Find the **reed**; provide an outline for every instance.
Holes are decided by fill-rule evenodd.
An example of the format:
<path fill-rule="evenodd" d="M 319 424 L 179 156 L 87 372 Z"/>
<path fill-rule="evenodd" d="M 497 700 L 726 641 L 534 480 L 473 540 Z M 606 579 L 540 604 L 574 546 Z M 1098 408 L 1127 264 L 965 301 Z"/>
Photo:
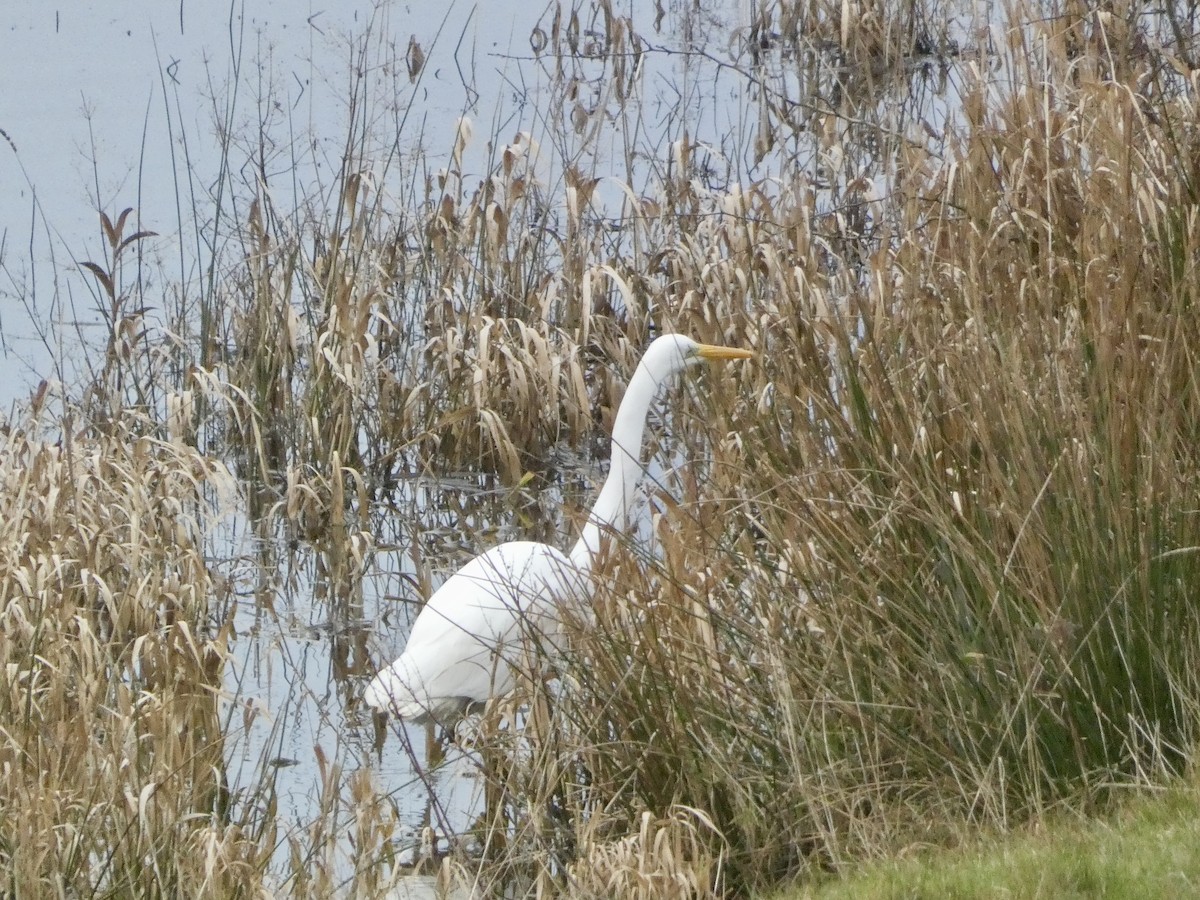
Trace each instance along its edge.
<path fill-rule="evenodd" d="M 1112 786 L 1165 779 L 1188 768 L 1197 728 L 1196 629 L 1189 586 L 1197 576 L 1194 346 L 1197 236 L 1192 87 L 1163 70 L 1142 69 L 1162 89 L 1151 97 L 1117 81 L 1102 59 L 1091 69 L 1066 45 L 1057 21 L 1012 32 L 1023 78 L 1006 93 L 978 77 L 964 92 L 965 122 L 949 133 L 945 155 L 909 149 L 893 196 L 872 230 L 846 234 L 844 223 L 812 217 L 814 190 L 803 181 L 709 196 L 665 243 L 673 322 L 724 322 L 721 337 L 762 347 L 763 362 L 713 389 L 695 426 L 709 455 L 677 474 L 653 559 L 631 546 L 598 587 L 597 620 L 579 627 L 554 741 L 579 769 L 549 769 L 545 798 L 566 796 L 578 831 L 606 820 L 612 848 L 637 839 L 631 823 L 681 807 L 705 811 L 718 888 L 740 892 L 813 867 L 838 866 L 941 836 L 948 819 L 1008 827 L 1059 805 L 1103 802 Z"/>
<path fill-rule="evenodd" d="M 550 8 L 532 43 L 554 102 L 548 153 L 531 134 L 491 135 L 487 172 L 471 176 L 464 161 L 475 137 L 468 122 L 441 136 L 450 163 L 430 172 L 369 131 L 381 105 L 407 123 L 412 83 L 355 83 L 340 167 L 289 210 L 267 172 L 226 160 L 208 246 L 219 247 L 194 311 L 185 289 L 160 332 L 122 253 L 150 235 L 104 219 L 105 262 L 88 265 L 108 327 L 89 385 L 45 387 L 0 427 L 0 766 L 0 859 L 10 894 L 387 896 L 404 877 L 397 806 L 345 752 L 318 753 L 317 812 L 300 824 L 281 815 L 270 754 L 234 797 L 223 742 L 261 712 L 250 697 L 229 695 L 233 568 L 207 537 L 238 496 L 261 545 L 261 583 L 271 580 L 276 545 L 310 546 L 341 667 L 334 677 L 347 710 L 366 671 L 361 586 L 399 485 L 450 471 L 494 486 L 525 532 L 566 542 L 591 494 L 554 470 L 563 453 L 602 447 L 626 378 L 651 332 L 669 329 L 760 351 L 758 363 L 710 373 L 673 403 L 669 434 L 651 448 L 671 465 L 652 491 L 651 547 L 630 538 L 598 573 L 592 617 L 569 624 L 572 647 L 549 684 L 537 677 L 489 710 L 476 742 L 493 765 L 495 806 L 476 829 L 487 864 L 456 851 L 440 863 L 439 882 L 516 895 L 683 897 L 736 895 L 959 835 L 967 824 L 1007 829 L 1063 805 L 1091 811 L 1118 785 L 1155 783 L 1187 770 L 1200 725 L 1199 627 L 1190 586 L 1200 580 L 1198 343 L 1200 120 L 1188 10 L 1087 12 L 1073 5 L 1010 3 L 987 33 L 1005 42 L 958 45 L 938 4 L 762 4 L 721 71 L 748 87 L 744 144 L 725 154 L 677 129 L 668 145 L 626 154 L 618 214 L 600 215 L 597 142 L 645 116 L 636 92 L 649 26 L 600 3 Z M 913 96 L 939 77 L 957 90 L 937 124 L 922 118 Z M 418 526 L 446 527 L 435 509 L 407 535 L 419 584 L 432 581 Z M 480 545 L 511 525 L 461 517 L 459 537 Z M 536 486 L 563 498 L 556 518 L 526 499 Z M 379 70 L 419 80 L 414 50 Z M 271 591 L 255 581 L 255 600 L 269 616 Z"/>
<path fill-rule="evenodd" d="M 150 423 L 129 415 L 99 428 L 64 429 L 53 418 L 59 398 L 45 391 L 23 417 L 7 423 L 0 439 L 0 530 L 0 606 L 3 610 L 0 651 L 5 667 L 3 713 L 0 847 L 7 891 L 15 896 L 70 893 L 107 896 L 167 895 L 185 887 L 201 896 L 239 896 L 264 863 L 263 850 L 229 814 L 218 703 L 230 631 L 207 613 L 212 586 L 204 554 L 203 531 L 209 487 L 230 482 L 222 466 L 188 448 L 144 433 Z"/>

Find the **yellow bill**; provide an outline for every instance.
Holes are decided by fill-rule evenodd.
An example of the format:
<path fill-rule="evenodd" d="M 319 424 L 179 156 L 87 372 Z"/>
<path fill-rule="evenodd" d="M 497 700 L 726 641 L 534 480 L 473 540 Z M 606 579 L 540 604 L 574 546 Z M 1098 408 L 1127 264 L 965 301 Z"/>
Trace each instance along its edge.
<path fill-rule="evenodd" d="M 751 351 L 740 348 L 701 344 L 696 352 L 698 356 L 707 359 L 719 360 L 752 358 L 756 355 Z"/>

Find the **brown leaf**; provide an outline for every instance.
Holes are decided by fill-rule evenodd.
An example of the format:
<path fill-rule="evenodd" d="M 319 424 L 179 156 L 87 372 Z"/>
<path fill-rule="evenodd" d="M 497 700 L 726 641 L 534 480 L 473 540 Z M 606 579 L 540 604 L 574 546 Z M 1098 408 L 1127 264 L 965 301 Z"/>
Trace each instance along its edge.
<path fill-rule="evenodd" d="M 127 218 L 133 210 L 132 208 L 125 208 L 119 216 L 115 227 L 116 239 L 119 239 L 124 230 Z"/>
<path fill-rule="evenodd" d="M 102 228 L 111 247 L 117 243 L 116 232 L 111 221 L 105 213 L 101 210 L 100 215 Z"/>
<path fill-rule="evenodd" d="M 98 265 L 92 262 L 84 262 L 80 264 L 92 273 L 100 282 L 105 290 L 110 300 L 115 299 L 115 292 L 113 283 L 109 273 Z"/>
<path fill-rule="evenodd" d="M 413 34 L 410 39 L 406 56 L 406 62 L 408 74 L 410 82 L 416 82 L 425 64 L 426 58 L 423 50 Z"/>
<path fill-rule="evenodd" d="M 129 245 L 137 241 L 150 237 L 157 236 L 157 232 L 148 231 L 139 231 L 122 241 L 116 251 L 117 256 Z"/>

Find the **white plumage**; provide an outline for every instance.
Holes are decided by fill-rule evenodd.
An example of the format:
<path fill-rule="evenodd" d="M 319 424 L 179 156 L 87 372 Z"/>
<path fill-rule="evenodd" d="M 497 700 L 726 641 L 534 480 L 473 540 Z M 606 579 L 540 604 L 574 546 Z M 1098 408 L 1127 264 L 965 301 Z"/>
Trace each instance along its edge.
<path fill-rule="evenodd" d="M 614 424 L 610 472 L 579 539 L 569 556 L 546 544 L 523 541 L 504 543 L 472 559 L 433 594 L 416 619 L 403 654 L 371 681 L 363 695 L 368 704 L 414 722 L 452 720 L 468 706 L 510 691 L 522 667 L 540 668 L 540 659 L 556 648 L 562 604 L 586 602 L 590 570 L 606 533 L 624 530 L 642 472 L 641 447 L 648 410 L 660 386 L 674 374 L 702 359 L 741 359 L 753 355 L 745 350 L 700 344 L 684 336 L 671 334 L 656 339 L 645 353 L 627 389 Z"/>

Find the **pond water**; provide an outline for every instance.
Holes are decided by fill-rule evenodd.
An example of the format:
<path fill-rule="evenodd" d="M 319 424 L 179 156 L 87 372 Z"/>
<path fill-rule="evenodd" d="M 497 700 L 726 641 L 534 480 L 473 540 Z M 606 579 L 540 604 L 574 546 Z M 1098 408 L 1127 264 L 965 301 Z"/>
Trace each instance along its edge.
<path fill-rule="evenodd" d="M 618 183 L 652 180 L 667 148 L 686 134 L 712 158 L 707 172 L 714 189 L 744 178 L 771 181 L 811 163 L 835 181 L 850 179 L 814 137 L 755 156 L 756 108 L 765 93 L 798 105 L 816 102 L 815 89 L 794 59 L 778 59 L 748 80 L 750 3 L 664 4 L 639 0 L 622 9 L 643 36 L 633 98 L 589 97 L 586 64 L 578 72 L 580 100 L 564 104 L 553 72 L 534 52 L 556 7 L 518 2 L 456 3 L 432 16 L 426 3 L 234 2 L 219 11 L 187 0 L 172 4 L 108 0 L 60 6 L 21 3 L 9 11 L 0 40 L 0 410 L 27 396 L 44 377 L 78 385 L 88 374 L 84 349 L 103 345 L 103 295 L 80 263 L 105 255 L 96 213 L 135 209 L 133 228 L 155 232 L 144 244 L 143 292 L 149 296 L 200 279 L 216 253 L 211 216 L 224 165 L 238 172 L 252 155 L 252 142 L 238 143 L 262 123 L 289 149 L 271 164 L 292 174 L 276 204 L 296 204 L 335 174 L 351 111 L 346 100 L 349 79 L 368 78 L 374 132 L 394 132 L 380 142 L 378 179 L 382 189 L 412 160 L 434 172 L 448 161 L 461 115 L 476 123 L 462 169 L 482 179 L 496 146 L 522 131 L 542 136 L 547 177 L 580 162 L 603 177 L 593 204 L 597 216 L 616 215 L 627 195 Z M 357 702 L 364 677 L 402 648 L 410 612 L 423 594 L 475 553 L 505 538 L 532 537 L 569 543 L 560 511 L 563 478 L 546 480 L 550 488 L 502 490 L 482 476 L 403 483 L 382 509 L 363 514 L 375 547 L 352 575 L 290 535 L 236 511 L 213 538 L 214 569 L 222 573 L 225 601 L 236 608 L 237 643 L 227 679 L 230 780 L 234 791 L 272 771 L 281 819 L 303 829 L 318 813 L 329 765 L 348 773 L 369 769 L 378 787 L 395 801 L 412 845 L 426 823 L 461 831 L 478 811 L 481 782 L 470 758 L 451 759 L 427 786 L 414 769 L 404 743 L 424 753 L 425 729 L 382 728 Z M 910 80 L 901 126 L 941 130 L 953 106 L 936 69 Z M 585 120 L 569 126 L 582 104 L 612 111 L 602 129 Z M 880 186 L 887 167 L 863 162 L 859 175 Z M 596 474 L 576 460 L 567 480 L 588 482 Z M 426 57 L 419 78 L 409 76 L 414 43 Z M 955 29 L 964 42 L 978 17 L 969 11 Z M 434 788 L 444 822 L 431 817 L 428 787 Z M 151 328 L 164 328 L 164 316 L 150 304 Z M 637 115 L 621 120 L 625 106 L 636 105 Z M 769 50 L 771 34 L 753 38 Z"/>
<path fill-rule="evenodd" d="M 346 83 L 356 61 L 387 65 L 390 53 L 403 54 L 410 37 L 424 43 L 433 69 L 421 82 L 421 113 L 448 133 L 467 108 L 471 89 L 457 73 L 453 52 L 459 44 L 481 57 L 506 49 L 521 27 L 529 34 L 531 8 L 516 2 L 488 4 L 486 16 L 470 4 L 450 4 L 442 15 L 430 16 L 422 4 L 363 2 L 324 4 L 255 0 L 219 5 L 114 0 L 65 5 L 18 4 L 6 12 L 0 43 L 0 303 L 0 408 L 56 372 L 67 381 L 84 376 L 67 364 L 71 344 L 100 340 L 102 295 L 78 263 L 102 259 L 105 249 L 97 213 L 103 211 L 114 220 L 125 207 L 135 210 L 129 230 L 152 230 L 157 236 L 142 247 L 161 266 L 156 287 L 192 282 L 210 261 L 196 231 L 210 221 L 223 158 L 220 134 L 237 135 L 266 115 L 285 120 L 297 140 L 312 139 L 312 154 L 299 159 L 298 183 L 309 185 L 340 154 L 347 114 Z"/>

